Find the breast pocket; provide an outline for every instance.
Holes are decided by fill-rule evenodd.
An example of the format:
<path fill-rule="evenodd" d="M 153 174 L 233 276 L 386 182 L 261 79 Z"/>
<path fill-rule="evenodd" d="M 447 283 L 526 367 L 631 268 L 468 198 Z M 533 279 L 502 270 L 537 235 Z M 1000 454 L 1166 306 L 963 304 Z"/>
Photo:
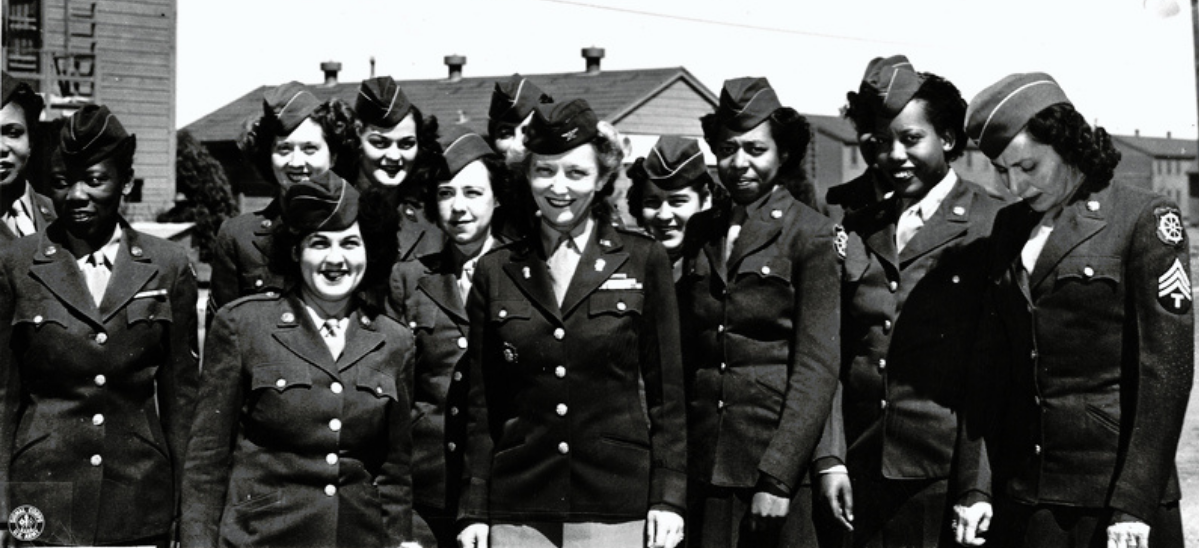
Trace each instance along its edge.
<path fill-rule="evenodd" d="M 787 258 L 776 256 L 765 256 L 751 255 L 743 260 L 738 266 L 736 275 L 739 280 L 756 278 L 766 283 L 775 283 L 789 286 L 791 282 L 791 261 Z"/>
<path fill-rule="evenodd" d="M 173 318 L 169 296 L 169 290 L 165 288 L 142 291 L 136 294 L 126 307 L 127 324 L 131 326 L 139 322 L 172 322 Z"/>
<path fill-rule="evenodd" d="M 1091 291 L 1111 292 L 1116 290 L 1122 279 L 1123 267 L 1122 260 L 1118 257 L 1065 257 L 1056 269 L 1056 280 L 1059 287 L 1074 284 L 1079 284 Z"/>
<path fill-rule="evenodd" d="M 251 391 L 257 391 L 261 390 L 281 393 L 296 388 L 311 388 L 312 384 L 311 372 L 308 365 L 301 364 L 263 364 L 254 366 L 251 370 Z"/>
<path fill-rule="evenodd" d="M 438 307 L 431 303 L 427 303 L 421 302 L 408 309 L 407 318 L 409 327 L 415 332 L 422 331 L 433 331 L 438 313 Z"/>
<path fill-rule="evenodd" d="M 512 321 L 527 320 L 531 319 L 531 311 L 529 302 L 521 300 L 498 300 L 490 302 L 489 322 L 502 325 Z"/>

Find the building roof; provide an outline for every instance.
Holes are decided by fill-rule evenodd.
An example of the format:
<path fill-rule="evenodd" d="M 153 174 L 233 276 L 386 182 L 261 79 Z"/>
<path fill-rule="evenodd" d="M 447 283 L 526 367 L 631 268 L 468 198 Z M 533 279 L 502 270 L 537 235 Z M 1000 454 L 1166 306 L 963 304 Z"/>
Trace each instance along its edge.
<path fill-rule="evenodd" d="M 856 145 L 858 140 L 856 131 L 850 121 L 840 116 L 836 116 L 809 114 L 803 114 L 808 120 L 812 128 L 813 133 L 819 132 L 848 145 Z"/>
<path fill-rule="evenodd" d="M 1189 140 L 1166 137 L 1153 137 L 1114 135 L 1113 137 L 1116 142 L 1153 157 L 1167 159 L 1192 159 L 1196 157 L 1197 144 L 1196 140 Z"/>
<path fill-rule="evenodd" d="M 615 124 L 668 87 L 682 80 L 713 105 L 717 104 L 717 97 L 684 67 L 654 69 L 606 70 L 593 74 L 583 72 L 524 75 L 557 100 L 584 97 L 601 118 Z M 425 115 L 436 115 L 442 125 L 461 123 L 480 133 L 486 132 L 488 111 L 495 82 L 504 76 L 464 77 L 455 83 L 445 79 L 397 81 L 411 102 L 419 107 Z M 261 95 L 269 86 L 261 86 L 183 128 L 202 142 L 238 140 L 247 121 L 261 115 Z M 309 85 L 310 89 L 322 100 L 335 96 L 353 105 L 360 82 L 348 82 L 327 86 L 320 84 Z"/>

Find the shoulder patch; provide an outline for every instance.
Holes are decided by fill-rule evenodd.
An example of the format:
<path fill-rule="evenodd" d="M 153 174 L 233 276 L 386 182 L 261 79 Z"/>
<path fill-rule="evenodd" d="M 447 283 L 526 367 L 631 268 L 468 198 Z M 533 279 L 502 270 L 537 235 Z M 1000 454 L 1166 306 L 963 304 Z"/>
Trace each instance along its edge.
<path fill-rule="evenodd" d="M 844 228 L 839 224 L 835 224 L 834 227 L 835 234 L 834 245 L 839 258 L 842 260 L 846 259 L 847 253 L 848 235 Z"/>
<path fill-rule="evenodd" d="M 1185 240 L 1185 229 L 1181 220 L 1179 209 L 1172 206 L 1163 206 L 1155 208 L 1154 212 L 1157 223 L 1156 234 L 1159 240 L 1170 246 L 1180 246 Z"/>
<path fill-rule="evenodd" d="M 1175 258 L 1173 263 L 1158 279 L 1158 302 L 1165 310 L 1177 314 L 1184 314 L 1190 311 L 1193 298 L 1191 283 L 1186 269 L 1179 259 Z"/>

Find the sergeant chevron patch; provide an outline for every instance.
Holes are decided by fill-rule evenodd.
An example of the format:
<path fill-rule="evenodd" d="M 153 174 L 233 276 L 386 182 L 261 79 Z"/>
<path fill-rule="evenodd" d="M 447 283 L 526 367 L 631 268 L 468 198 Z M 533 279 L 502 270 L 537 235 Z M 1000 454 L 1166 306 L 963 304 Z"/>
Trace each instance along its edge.
<path fill-rule="evenodd" d="M 1180 260 L 1176 258 L 1173 264 L 1164 274 L 1159 277 L 1158 296 L 1159 303 L 1168 311 L 1178 314 L 1189 312 L 1193 300 L 1191 283 L 1188 275 Z"/>

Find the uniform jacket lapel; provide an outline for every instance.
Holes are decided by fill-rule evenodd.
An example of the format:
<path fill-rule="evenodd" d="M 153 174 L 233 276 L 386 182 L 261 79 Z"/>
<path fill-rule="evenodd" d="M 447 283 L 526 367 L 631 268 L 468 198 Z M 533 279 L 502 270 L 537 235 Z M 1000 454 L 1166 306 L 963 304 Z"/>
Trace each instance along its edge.
<path fill-rule="evenodd" d="M 729 256 L 726 271 L 737 268 L 738 263 L 746 256 L 764 247 L 781 233 L 783 225 L 782 221 L 790 212 L 789 205 L 784 202 L 789 198 L 788 191 L 784 188 L 776 188 L 764 202 L 756 207 L 751 204 L 752 211 L 747 211 L 746 220 Z"/>
<path fill-rule="evenodd" d="M 418 280 L 418 288 L 425 293 L 455 321 L 461 331 L 468 322 L 463 301 L 461 297 L 455 274 L 452 267 L 453 261 L 448 244 L 441 253 L 429 257 L 434 264 L 426 263 L 427 270 L 425 275 Z"/>
<path fill-rule="evenodd" d="M 360 311 L 356 311 L 351 315 L 346 334 L 346 344 L 340 357 L 337 361 L 338 371 L 343 371 L 355 364 L 365 356 L 385 343 L 385 337 L 375 329 L 375 323 L 367 317 L 362 315 Z"/>
<path fill-rule="evenodd" d="M 974 195 L 970 190 L 965 181 L 959 179 L 933 215 L 915 234 L 899 255 L 900 265 L 906 265 L 915 259 L 932 251 L 965 234 L 968 227 L 969 214 Z"/>
<path fill-rule="evenodd" d="M 1065 207 L 1057 221 L 1036 263 L 1030 278 L 1030 287 L 1035 291 L 1054 269 L 1059 262 L 1072 250 L 1104 228 L 1106 224 L 1102 206 L 1106 192 L 1099 196 L 1094 196 L 1089 200 L 1079 199 Z M 1094 204 L 1090 208 L 1087 204 Z"/>
<path fill-rule="evenodd" d="M 722 287 L 727 286 L 727 277 L 724 258 L 724 250 L 726 246 L 730 215 L 727 211 L 714 211 L 710 223 L 705 226 L 711 232 L 702 238 L 702 247 L 712 271 L 720 281 Z"/>
<path fill-rule="evenodd" d="M 277 225 L 280 223 L 281 207 L 278 197 L 265 208 L 257 213 L 263 218 L 254 229 L 253 245 L 267 257 L 271 257 L 272 253 L 271 246 L 272 237 Z"/>
<path fill-rule="evenodd" d="M 272 333 L 273 338 L 298 357 L 323 370 L 333 377 L 337 377 L 337 369 L 332 356 L 317 328 L 313 323 L 307 311 L 297 295 L 293 292 L 290 296 L 279 300 L 277 323 Z M 347 332 L 347 350 L 349 347 L 349 336 Z"/>
<path fill-rule="evenodd" d="M 124 236 L 113 265 L 110 282 L 105 291 L 100 307 L 102 321 L 106 322 L 130 301 L 135 294 L 139 291 L 159 272 L 152 259 L 139 244 L 139 234 L 122 219 L 121 223 Z"/>
<path fill-rule="evenodd" d="M 32 193 L 33 201 L 33 216 L 36 230 L 42 231 L 57 218 L 54 210 L 52 201 L 46 196 L 34 192 Z"/>
<path fill-rule="evenodd" d="M 597 222 L 593 236 L 587 243 L 563 300 L 562 313 L 564 317 L 569 316 L 575 308 L 593 292 L 597 290 L 629 257 L 628 253 L 622 251 L 622 242 L 616 230 L 606 223 Z"/>
<path fill-rule="evenodd" d="M 893 197 L 872 204 L 848 215 L 846 219 L 846 224 L 859 234 L 868 248 L 890 269 L 898 270 L 898 261 L 895 240 L 895 225 L 897 218 L 897 200 Z"/>
<path fill-rule="evenodd" d="M 98 316 L 99 312 L 76 261 L 69 251 L 57 243 L 53 235 L 57 231 L 52 228 L 38 235 L 41 240 L 30 268 L 31 275 L 36 279 L 67 306 L 97 324 L 101 323 Z"/>
<path fill-rule="evenodd" d="M 520 245 L 522 249 L 516 249 L 511 256 L 510 261 L 503 265 L 503 269 L 517 287 L 538 307 L 548 316 L 553 318 L 561 325 L 563 316 L 558 306 L 545 260 L 537 250 L 540 246 L 540 240 L 534 235 L 526 238 Z"/>

